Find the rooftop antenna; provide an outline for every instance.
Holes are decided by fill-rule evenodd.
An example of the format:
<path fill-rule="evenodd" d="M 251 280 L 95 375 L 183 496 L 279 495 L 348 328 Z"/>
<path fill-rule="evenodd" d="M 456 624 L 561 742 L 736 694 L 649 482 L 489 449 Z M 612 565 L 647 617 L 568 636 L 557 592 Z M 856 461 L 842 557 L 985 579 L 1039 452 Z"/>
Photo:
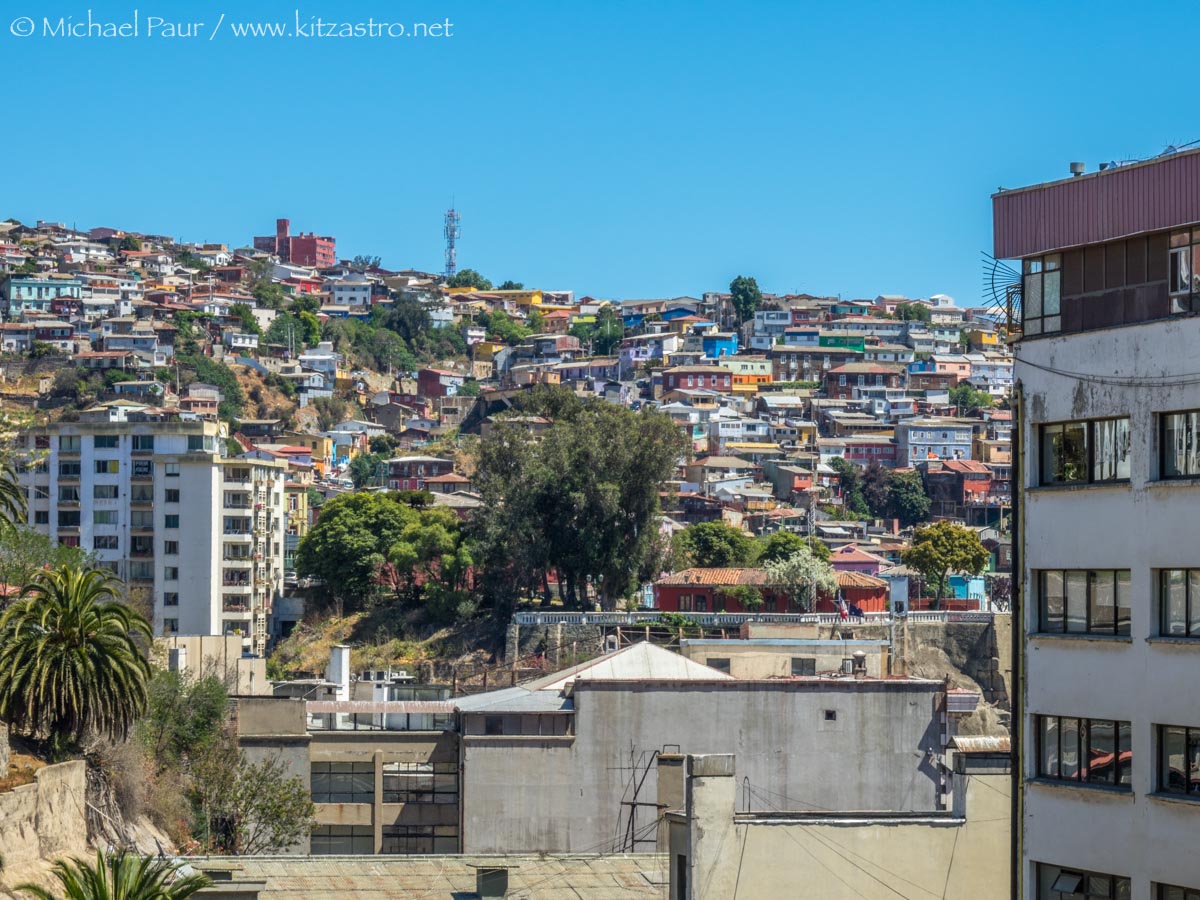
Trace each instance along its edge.
<path fill-rule="evenodd" d="M 452 206 L 444 215 L 444 235 L 446 240 L 445 259 L 445 275 L 447 279 L 452 278 L 457 270 L 456 243 L 461 234 L 460 215 L 454 208 L 452 199 Z"/>

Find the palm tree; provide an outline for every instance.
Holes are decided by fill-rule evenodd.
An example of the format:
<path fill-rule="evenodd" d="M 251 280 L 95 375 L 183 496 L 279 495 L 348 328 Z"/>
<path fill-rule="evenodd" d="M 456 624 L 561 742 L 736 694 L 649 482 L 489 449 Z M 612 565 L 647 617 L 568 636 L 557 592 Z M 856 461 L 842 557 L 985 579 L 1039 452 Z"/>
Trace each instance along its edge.
<path fill-rule="evenodd" d="M 0 719 L 29 734 L 47 733 L 56 744 L 76 741 L 90 733 L 121 740 L 146 703 L 149 666 L 137 639 L 150 640 L 151 626 L 141 615 L 119 602 L 118 583 L 107 570 L 66 565 L 54 570 L 36 572 L 19 597 L 0 617 Z"/>
<path fill-rule="evenodd" d="M 68 861 L 58 860 L 51 872 L 62 886 L 62 900 L 182 900 L 211 885 L 212 881 L 202 873 L 181 874 L 181 864 L 166 859 L 140 856 L 123 850 L 106 857 L 98 850 L 95 863 L 76 857 Z M 30 894 L 38 900 L 59 900 L 58 895 L 36 885 L 22 883 L 15 890 Z"/>
<path fill-rule="evenodd" d="M 0 532 L 10 532 L 26 521 L 26 496 L 23 488 L 19 483 L 16 471 L 10 463 L 0 463 Z"/>

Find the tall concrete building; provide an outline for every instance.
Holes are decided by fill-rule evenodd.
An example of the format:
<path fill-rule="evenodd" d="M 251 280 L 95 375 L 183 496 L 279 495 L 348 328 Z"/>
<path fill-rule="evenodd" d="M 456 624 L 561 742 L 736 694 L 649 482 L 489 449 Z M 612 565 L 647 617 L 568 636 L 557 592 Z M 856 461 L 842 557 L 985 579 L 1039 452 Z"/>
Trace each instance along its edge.
<path fill-rule="evenodd" d="M 272 604 L 282 593 L 286 515 L 284 509 L 285 462 L 222 457 L 224 443 L 219 424 L 177 412 L 118 402 L 80 414 L 79 420 L 31 429 L 25 440 L 35 463 L 20 476 L 28 490 L 30 526 L 62 543 L 89 551 L 151 605 L 157 635 L 242 635 L 244 649 L 264 653 Z"/>
<path fill-rule="evenodd" d="M 1179 900 L 1200 896 L 1200 703 L 1200 553 L 1195 534 L 1200 508 L 1200 317 L 1200 149 L 994 194 L 994 256 L 1021 261 L 1024 329 L 1016 345 L 1018 534 L 1019 612 L 1024 628 L 1017 656 L 1021 687 L 1017 739 L 1021 778 L 1016 866 L 1024 898 L 1088 897 Z"/>

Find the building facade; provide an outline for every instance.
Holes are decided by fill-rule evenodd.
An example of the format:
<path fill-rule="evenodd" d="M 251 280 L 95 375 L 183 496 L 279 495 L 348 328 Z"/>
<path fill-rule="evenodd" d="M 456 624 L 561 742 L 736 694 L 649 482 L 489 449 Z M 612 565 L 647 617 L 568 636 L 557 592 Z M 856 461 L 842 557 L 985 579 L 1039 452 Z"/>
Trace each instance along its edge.
<path fill-rule="evenodd" d="M 1021 260 L 1024 296 L 1023 338 L 1016 344 L 1019 615 L 1024 629 L 1017 660 L 1023 671 L 1019 716 L 1021 788 L 1020 879 L 1026 898 L 1083 896 L 1084 884 L 1111 884 L 1114 896 L 1142 900 L 1194 896 L 1200 889 L 1200 859 L 1194 849 L 1200 818 L 1200 695 L 1188 688 L 1200 672 L 1200 560 L 1191 534 L 1200 491 L 1200 386 L 1192 375 L 1200 320 L 1190 315 L 1200 298 L 1200 150 L 994 195 L 996 256 Z"/>
<path fill-rule="evenodd" d="M 149 601 L 156 635 L 241 635 L 245 649 L 261 655 L 266 650 L 267 618 L 282 589 L 285 515 L 283 509 L 285 463 L 223 458 L 220 425 L 206 421 L 158 420 L 145 413 L 105 410 L 112 418 L 31 428 L 26 445 L 34 463 L 20 475 L 29 495 L 29 525 L 62 544 L 83 548 Z"/>

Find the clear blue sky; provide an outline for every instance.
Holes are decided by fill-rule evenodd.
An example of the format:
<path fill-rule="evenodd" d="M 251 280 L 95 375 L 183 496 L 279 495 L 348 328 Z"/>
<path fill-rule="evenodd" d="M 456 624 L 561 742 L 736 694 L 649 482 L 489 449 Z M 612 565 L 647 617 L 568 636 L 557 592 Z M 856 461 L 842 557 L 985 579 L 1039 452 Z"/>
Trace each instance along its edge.
<path fill-rule="evenodd" d="M 1184 48 L 1187 5 L 1121 4 L 708 3 L 539 0 L 326 2 L 300 6 L 302 20 L 453 22 L 453 37 L 438 39 L 233 39 L 230 22 L 295 20 L 294 3 L 92 1 L 94 21 L 126 21 L 140 8 L 141 37 L 109 40 L 45 36 L 41 19 L 86 15 L 87 0 L 5 0 L 0 32 L 9 95 L 0 215 L 119 227 L 238 245 L 272 231 L 276 216 L 290 216 L 294 228 L 336 235 L 339 255 L 379 254 L 388 266 L 442 269 L 441 215 L 454 197 L 464 220 L 458 261 L 491 277 L 603 297 L 652 297 L 724 289 L 737 273 L 755 275 L 763 289 L 865 296 L 945 292 L 972 306 L 980 296 L 980 249 L 990 249 L 990 194 L 996 189 L 1066 176 L 1068 162 L 1141 157 L 1200 137 L 1200 122 L 1188 114 L 1197 72 Z M 148 38 L 149 15 L 206 22 L 197 39 Z M 13 37 L 15 18 L 32 17 L 35 36 Z M 207 40 L 223 8 L 224 29 Z"/>

